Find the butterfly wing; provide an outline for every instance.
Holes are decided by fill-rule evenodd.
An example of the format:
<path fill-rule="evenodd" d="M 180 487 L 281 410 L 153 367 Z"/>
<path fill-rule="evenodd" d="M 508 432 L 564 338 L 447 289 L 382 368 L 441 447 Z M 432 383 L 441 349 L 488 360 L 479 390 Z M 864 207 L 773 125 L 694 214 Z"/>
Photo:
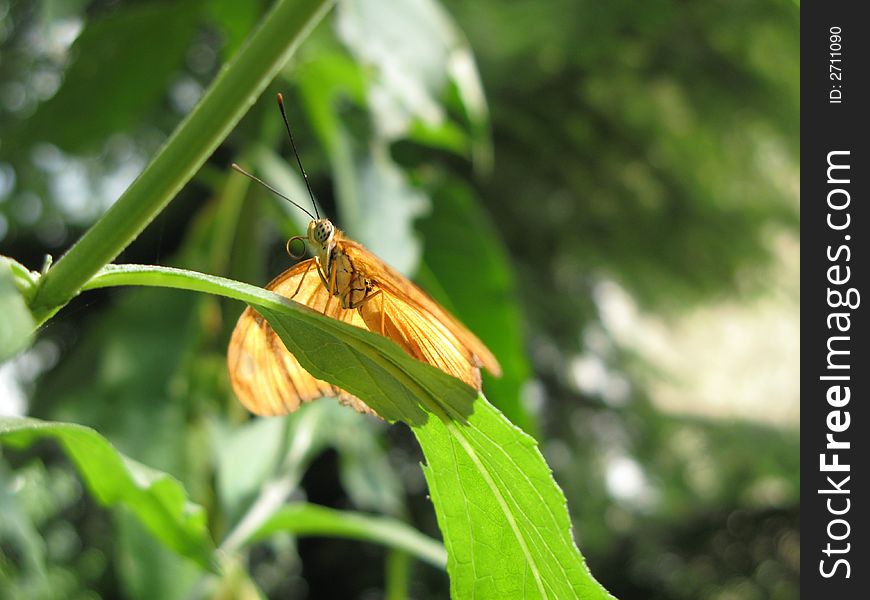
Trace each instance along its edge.
<path fill-rule="evenodd" d="M 418 287 L 355 241 L 339 237 L 338 248 L 346 254 L 356 269 L 365 274 L 380 293 L 361 306 L 360 313 L 367 327 L 395 341 L 414 357 L 429 363 L 455 376 L 476 388 L 480 388 L 479 367 L 483 366 L 497 376 L 501 373 L 499 364 L 487 347 L 472 333 Z"/>
<path fill-rule="evenodd" d="M 380 293 L 360 307 L 359 311 L 369 329 L 385 336 L 398 344 L 413 357 L 437 367 L 477 389 L 481 387 L 480 369 L 473 356 L 452 334 L 444 325 L 426 313 L 422 313 L 389 290 L 381 288 Z"/>
<path fill-rule="evenodd" d="M 281 415 L 296 411 L 302 404 L 324 397 L 337 397 L 341 403 L 349 405 L 361 413 L 376 414 L 359 399 L 338 387 L 317 379 L 305 371 L 264 318 L 249 306 L 242 314 L 233 332 L 228 350 L 228 370 L 232 386 L 241 403 L 250 411 L 259 415 Z M 330 296 L 318 276 L 313 258 L 296 264 L 269 283 L 266 288 L 323 313 Z M 362 327 L 366 325 L 356 310 L 343 310 L 336 298 L 332 301 L 325 315 Z"/>

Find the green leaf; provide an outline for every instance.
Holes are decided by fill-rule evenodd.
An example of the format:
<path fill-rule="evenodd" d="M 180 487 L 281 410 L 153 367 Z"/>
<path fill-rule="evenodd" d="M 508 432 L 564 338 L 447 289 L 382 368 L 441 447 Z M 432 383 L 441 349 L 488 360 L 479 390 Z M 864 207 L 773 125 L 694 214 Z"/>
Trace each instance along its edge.
<path fill-rule="evenodd" d="M 104 506 L 121 505 L 131 510 L 149 531 L 177 553 L 193 560 L 206 569 L 213 569 L 212 558 L 213 545 L 206 528 L 205 513 L 201 507 L 190 502 L 181 484 L 174 478 L 135 462 L 121 454 L 94 430 L 76 424 L 48 422 L 26 418 L 5 418 L 0 418 L 0 440 L 9 445 L 23 447 L 45 438 L 55 439 L 63 448 L 78 469 L 95 499 Z"/>
<path fill-rule="evenodd" d="M 439 568 L 444 568 L 447 558 L 443 546 L 438 542 L 422 534 L 412 527 L 396 519 L 367 515 L 362 513 L 336 510 L 312 504 L 299 503 L 285 506 L 271 517 L 251 536 L 250 541 L 261 540 L 279 531 L 287 532 L 300 536 L 313 536 L 338 537 L 362 540 L 385 545 L 389 547 L 406 551 L 412 555 Z"/>
<path fill-rule="evenodd" d="M 532 437 L 521 432 L 481 396 L 466 423 L 433 419 L 414 429 L 428 463 L 424 470 L 448 551 L 452 598 L 610 598 L 609 594 L 593 579 L 574 543 L 565 498 Z"/>
<path fill-rule="evenodd" d="M 10 259 L 0 256 L 0 362 L 13 356 L 30 345 L 35 326 L 35 322 L 18 287 L 29 289 L 31 281 L 27 278 L 23 278 L 19 275 L 26 272 L 23 267 Z"/>
<path fill-rule="evenodd" d="M 242 283 L 199 273 L 152 266 L 107 266 L 87 287 L 130 284 L 155 285 L 212 293 L 242 300 L 258 309 L 307 371 L 356 395 L 385 418 L 409 423 L 420 441 L 428 464 L 426 474 L 449 555 L 448 569 L 454 597 L 504 598 L 511 597 L 608 598 L 607 592 L 593 579 L 571 537 L 571 528 L 564 497 L 532 438 L 517 428 L 470 387 L 428 364 L 415 360 L 386 338 L 329 318 L 274 293 Z"/>
<path fill-rule="evenodd" d="M 57 94 L 40 107 L 29 123 L 21 139 L 50 142 L 69 152 L 81 152 L 91 149 L 112 134 L 132 128 L 138 119 L 165 95 L 171 80 L 181 65 L 199 17 L 199 2 L 163 2 L 132 6 L 125 6 L 105 18 L 90 20 L 70 50 L 75 59 L 65 73 L 63 83 Z"/>
<path fill-rule="evenodd" d="M 467 134 L 456 125 L 450 122 L 445 122 L 437 126 L 433 126 L 417 119 L 411 125 L 408 131 L 408 139 L 420 144 L 447 151 L 460 155 L 466 155 L 469 149 L 469 142 Z"/>

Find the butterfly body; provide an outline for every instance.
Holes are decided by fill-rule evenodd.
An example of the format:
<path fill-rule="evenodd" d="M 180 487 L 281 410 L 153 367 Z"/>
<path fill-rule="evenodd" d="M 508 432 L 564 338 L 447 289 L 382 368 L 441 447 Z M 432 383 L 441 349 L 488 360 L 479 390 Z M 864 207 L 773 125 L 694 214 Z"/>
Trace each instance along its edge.
<path fill-rule="evenodd" d="M 342 249 L 339 243 L 344 237 L 327 218 L 310 221 L 308 228 L 308 240 L 316 252 L 314 259 L 321 282 L 330 294 L 339 298 L 342 309 L 353 309 L 361 306 L 376 295 L 372 281 L 355 266 L 353 261 Z"/>

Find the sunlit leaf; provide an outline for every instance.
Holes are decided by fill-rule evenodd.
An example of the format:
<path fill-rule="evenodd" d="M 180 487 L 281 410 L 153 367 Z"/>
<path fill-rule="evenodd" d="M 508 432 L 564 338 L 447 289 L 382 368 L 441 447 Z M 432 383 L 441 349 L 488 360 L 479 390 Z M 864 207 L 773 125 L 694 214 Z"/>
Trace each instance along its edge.
<path fill-rule="evenodd" d="M 456 598 L 581 598 L 585 600 L 611 597 L 592 577 L 575 545 L 564 496 L 533 439 L 523 434 L 481 396 L 467 422 L 433 419 L 414 429 L 427 461 L 424 471 L 448 551 L 448 570 L 451 576 L 451 595 Z"/>

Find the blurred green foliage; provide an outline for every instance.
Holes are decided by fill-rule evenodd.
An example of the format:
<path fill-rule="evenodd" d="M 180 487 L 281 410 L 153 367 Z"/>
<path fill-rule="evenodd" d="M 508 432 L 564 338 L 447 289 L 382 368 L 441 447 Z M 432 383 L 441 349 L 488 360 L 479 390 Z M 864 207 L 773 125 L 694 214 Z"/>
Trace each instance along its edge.
<path fill-rule="evenodd" d="M 299 214 L 226 172 L 229 161 L 246 162 L 296 199 L 304 196 L 288 153 L 271 95 L 285 91 L 298 144 L 322 207 L 343 229 L 418 280 L 485 340 L 502 361 L 506 377 L 485 382 L 490 398 L 511 420 L 537 435 L 567 497 L 576 536 L 595 576 L 619 598 L 793 598 L 798 585 L 798 433 L 756 424 L 679 417 L 658 411 L 644 387 L 643 361 L 608 337 L 594 293 L 601 280 L 616 280 L 644 310 L 669 318 L 720 297 L 764 294 L 776 234 L 797 231 L 796 178 L 799 143 L 799 8 L 792 2 L 535 2 L 407 0 L 396 4 L 340 2 L 192 183 L 122 256 L 124 262 L 166 263 L 261 284 L 288 265 L 282 242 L 299 227 Z M 328 404 L 271 426 L 249 421 L 230 393 L 224 367 L 226 341 L 240 304 L 165 290 L 136 289 L 125 292 L 92 291 L 75 300 L 39 333 L 39 343 L 9 367 L 25 390 L 29 416 L 91 425 L 124 454 L 175 477 L 208 517 L 208 529 L 221 541 L 280 472 L 291 499 L 333 508 L 381 512 L 438 538 L 415 443 L 405 430 L 385 427 Z M 111 203 L 151 157 L 265 11 L 267 4 L 211 0 L 179 4 L 141 1 L 0 2 L 0 252 L 38 270 L 46 253 L 59 254 Z M 121 596 L 175 598 L 190 593 L 240 595 L 258 590 L 270 597 L 365 597 L 410 586 L 413 597 L 444 597 L 448 584 L 443 572 L 420 563 L 396 560 L 378 545 L 277 535 L 258 542 L 222 580 L 204 580 L 202 569 L 164 548 L 128 512 L 99 510 L 55 445 L 40 444 L 0 455 L 0 591 L 13 598 Z M 591 352 L 632 384 L 621 404 L 577 389 L 569 375 L 572 359 Z M 613 456 L 638 466 L 649 493 L 634 501 L 619 498 L 607 483 Z M 0 305 L 15 301 L 11 278 L 0 268 Z M 410 581 L 395 564 L 415 570 Z"/>

